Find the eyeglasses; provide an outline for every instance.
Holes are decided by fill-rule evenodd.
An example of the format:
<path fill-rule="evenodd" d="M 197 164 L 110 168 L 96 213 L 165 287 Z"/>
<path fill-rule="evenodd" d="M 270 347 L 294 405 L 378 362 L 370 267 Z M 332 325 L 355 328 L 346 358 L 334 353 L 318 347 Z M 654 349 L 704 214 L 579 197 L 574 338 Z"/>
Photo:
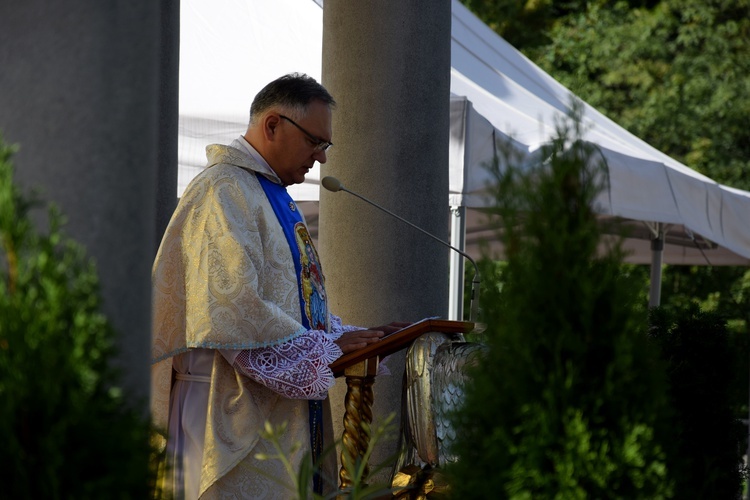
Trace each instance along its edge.
<path fill-rule="evenodd" d="M 278 115 L 283 119 L 287 120 L 305 134 L 314 144 L 314 151 L 321 151 L 326 152 L 334 143 L 327 141 L 323 140 L 311 134 L 291 119 L 283 115 Z"/>

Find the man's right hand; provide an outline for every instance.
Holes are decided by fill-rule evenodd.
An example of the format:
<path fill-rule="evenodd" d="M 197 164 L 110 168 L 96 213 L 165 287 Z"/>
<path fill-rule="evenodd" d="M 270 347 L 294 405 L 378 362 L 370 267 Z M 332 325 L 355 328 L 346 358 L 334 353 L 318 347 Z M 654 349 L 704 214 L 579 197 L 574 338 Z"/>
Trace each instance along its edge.
<path fill-rule="evenodd" d="M 343 333 L 335 342 L 341 349 L 344 354 L 363 348 L 369 345 L 380 341 L 380 339 L 386 334 L 381 330 L 371 330 L 360 330 Z"/>
<path fill-rule="evenodd" d="M 335 343 L 339 346 L 344 354 L 363 348 L 370 344 L 378 342 L 383 337 L 406 327 L 413 323 L 405 322 L 393 322 L 386 325 L 375 327 L 365 330 L 361 330 L 344 333 Z"/>

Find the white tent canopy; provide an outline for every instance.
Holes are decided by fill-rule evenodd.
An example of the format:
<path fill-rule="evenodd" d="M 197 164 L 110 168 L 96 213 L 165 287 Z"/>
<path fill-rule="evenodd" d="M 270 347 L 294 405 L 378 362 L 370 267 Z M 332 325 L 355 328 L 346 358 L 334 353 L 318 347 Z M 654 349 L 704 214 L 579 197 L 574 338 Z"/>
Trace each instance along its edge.
<path fill-rule="evenodd" d="M 304 72 L 320 80 L 322 45 L 322 8 L 313 0 L 215 0 L 209 3 L 185 0 L 181 4 L 180 95 L 178 196 L 205 164 L 205 145 L 212 143 L 228 143 L 245 131 L 251 99 L 268 82 L 289 71 Z M 451 61 L 450 198 L 445 207 L 456 207 L 464 217 L 453 229 L 452 241 L 476 257 L 478 239 L 495 240 L 495 235 L 483 225 L 481 210 L 488 202 L 482 194 L 488 176 L 486 165 L 493 157 L 496 137 L 514 137 L 517 147 L 531 153 L 555 134 L 555 121 L 567 115 L 572 94 L 471 14 L 458 0 L 452 1 Z M 600 198 L 601 216 L 635 221 L 634 235 L 645 239 L 630 238 L 625 246 L 633 251 L 631 262 L 681 264 L 750 264 L 750 226 L 745 215 L 750 213 L 750 193 L 727 188 L 677 162 L 642 141 L 584 103 L 585 139 L 599 147 L 609 165 L 610 190 Z M 313 232 L 316 228 L 320 168 L 311 171 L 305 183 L 289 189 L 304 211 Z M 664 253 L 652 253 L 650 239 L 666 231 Z M 453 268 L 460 277 L 460 265 Z M 696 248 L 696 241 L 706 248 Z"/>

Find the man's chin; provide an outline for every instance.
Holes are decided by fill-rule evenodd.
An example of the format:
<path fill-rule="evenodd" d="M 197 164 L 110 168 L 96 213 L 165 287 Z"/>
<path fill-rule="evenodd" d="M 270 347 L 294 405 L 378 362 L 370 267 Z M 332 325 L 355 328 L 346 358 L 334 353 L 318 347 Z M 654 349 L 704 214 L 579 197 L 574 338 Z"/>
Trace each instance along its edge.
<path fill-rule="evenodd" d="M 308 171 L 304 172 L 306 173 L 302 173 L 298 175 L 295 177 L 293 182 L 296 184 L 299 184 L 304 183 Z"/>

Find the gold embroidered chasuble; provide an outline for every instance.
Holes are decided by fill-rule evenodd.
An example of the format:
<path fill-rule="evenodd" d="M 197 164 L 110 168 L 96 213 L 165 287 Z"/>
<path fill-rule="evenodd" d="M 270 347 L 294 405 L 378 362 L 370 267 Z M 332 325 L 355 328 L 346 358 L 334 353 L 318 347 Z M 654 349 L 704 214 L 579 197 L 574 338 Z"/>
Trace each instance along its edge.
<path fill-rule="evenodd" d="M 231 349 L 236 350 L 276 345 L 294 338 L 307 331 L 302 322 L 298 282 L 292 255 L 285 235 L 257 177 L 262 174 L 277 184 L 279 179 L 241 150 L 229 146 L 213 145 L 207 147 L 208 165 L 188 186 L 167 228 L 153 267 L 153 327 L 152 412 L 155 424 L 166 431 L 169 415 L 170 388 L 173 382 L 172 357 L 191 348 Z M 279 484 L 259 473 L 259 469 L 278 481 L 288 477 L 280 461 L 257 461 L 254 456 L 260 452 L 274 453 L 271 446 L 258 437 L 265 420 L 273 423 L 290 422 L 282 444 L 288 451 L 296 441 L 303 446 L 292 458 L 295 468 L 309 448 L 307 401 L 287 399 L 236 372 L 218 351 L 214 351 L 200 488 L 203 498 L 211 498 L 230 489 L 244 498 L 278 498 Z"/>

